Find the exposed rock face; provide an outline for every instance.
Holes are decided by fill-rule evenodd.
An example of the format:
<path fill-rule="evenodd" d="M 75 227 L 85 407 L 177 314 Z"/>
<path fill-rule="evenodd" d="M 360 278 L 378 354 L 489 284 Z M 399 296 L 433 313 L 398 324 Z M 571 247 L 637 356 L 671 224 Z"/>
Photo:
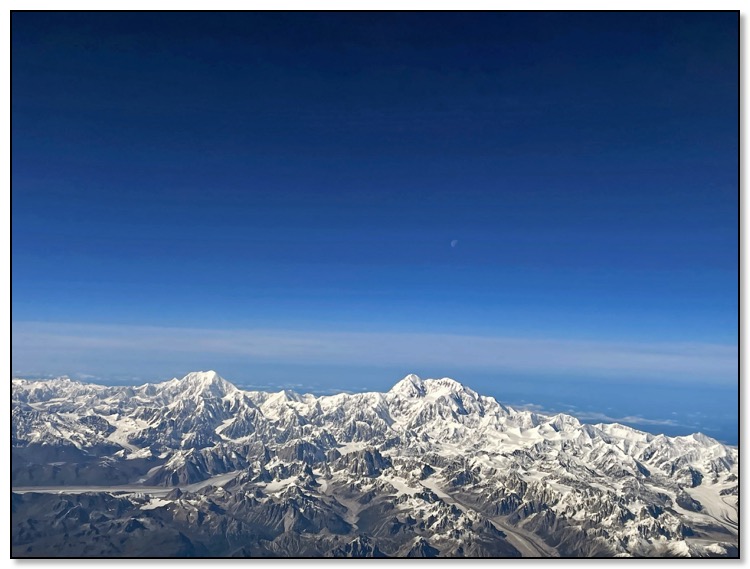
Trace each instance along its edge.
<path fill-rule="evenodd" d="M 392 465 L 390 460 L 383 457 L 377 449 L 367 449 L 347 454 L 335 461 L 332 467 L 335 470 L 343 468 L 351 474 L 357 476 L 376 477 L 380 475 L 384 470 Z"/>
<path fill-rule="evenodd" d="M 350 542 L 343 546 L 338 547 L 331 551 L 330 555 L 333 557 L 386 557 L 379 549 L 377 545 L 372 543 L 368 537 L 360 535 Z"/>
<path fill-rule="evenodd" d="M 548 416 L 509 408 L 450 379 L 424 380 L 410 374 L 388 392 L 316 397 L 289 392 L 243 392 L 213 372 L 197 372 L 180 379 L 137 387 L 106 387 L 63 380 L 41 381 L 13 380 L 12 485 L 24 493 L 12 493 L 12 550 L 14 556 L 327 556 L 339 557 L 418 556 L 737 556 L 738 451 L 701 434 L 682 437 L 656 436 L 615 424 L 586 425 L 567 415 Z"/>

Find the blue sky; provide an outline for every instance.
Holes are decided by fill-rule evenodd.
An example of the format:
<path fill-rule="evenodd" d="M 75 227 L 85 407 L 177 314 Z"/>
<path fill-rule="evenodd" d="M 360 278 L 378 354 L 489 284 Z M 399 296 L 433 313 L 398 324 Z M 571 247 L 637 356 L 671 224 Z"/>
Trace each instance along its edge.
<path fill-rule="evenodd" d="M 700 429 L 736 440 L 738 292 L 737 17 L 734 13 L 252 14 L 13 13 L 12 20 L 12 248 L 13 370 L 19 373 L 89 375 L 107 381 L 160 379 L 211 367 L 236 383 L 303 386 L 316 390 L 386 388 L 407 372 L 454 377 L 487 394 L 556 408 L 580 404 L 579 412 L 663 422 L 642 428 L 695 429 L 687 413 L 708 412 Z M 635 385 L 649 403 L 626 403 Z"/>

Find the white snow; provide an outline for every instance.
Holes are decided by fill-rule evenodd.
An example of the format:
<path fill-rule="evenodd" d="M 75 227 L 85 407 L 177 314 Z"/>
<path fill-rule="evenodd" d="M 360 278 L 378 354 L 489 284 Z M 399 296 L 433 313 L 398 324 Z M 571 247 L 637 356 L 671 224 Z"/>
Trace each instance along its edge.
<path fill-rule="evenodd" d="M 135 450 L 129 454 L 125 455 L 125 459 L 129 460 L 136 459 L 145 458 L 149 458 L 153 455 L 150 448 L 144 448 L 139 450 Z M 133 446 L 131 450 L 137 448 Z"/>
<path fill-rule="evenodd" d="M 267 485 L 263 488 L 265 493 L 275 493 L 285 489 L 297 479 L 296 475 L 287 478 L 273 481 L 266 484 Z"/>
<path fill-rule="evenodd" d="M 397 496 L 404 494 L 413 495 L 422 491 L 422 489 L 413 487 L 408 485 L 403 479 L 391 476 L 381 475 L 379 479 L 389 483 L 397 490 Z"/>
<path fill-rule="evenodd" d="M 171 501 L 158 498 L 152 498 L 148 503 L 141 506 L 140 509 L 143 510 L 150 510 L 166 506 L 172 503 Z"/>
<path fill-rule="evenodd" d="M 714 543 L 709 545 L 705 547 L 706 550 L 717 555 L 726 555 L 727 551 L 726 548 L 721 545 L 717 543 Z"/>
<path fill-rule="evenodd" d="M 344 455 L 361 450 L 366 449 L 369 443 L 358 441 L 360 442 L 352 442 L 340 445 L 336 449 L 343 455 Z"/>

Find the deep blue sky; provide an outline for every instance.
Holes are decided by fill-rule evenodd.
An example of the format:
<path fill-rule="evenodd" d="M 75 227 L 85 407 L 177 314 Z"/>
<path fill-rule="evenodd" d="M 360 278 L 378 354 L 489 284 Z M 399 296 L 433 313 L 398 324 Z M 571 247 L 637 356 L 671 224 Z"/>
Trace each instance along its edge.
<path fill-rule="evenodd" d="M 637 386 L 652 401 L 667 392 L 681 394 L 669 413 L 713 405 L 733 417 L 737 403 L 738 154 L 738 38 L 736 13 L 238 14 L 14 13 L 12 17 L 12 235 L 14 370 L 23 373 L 88 373 L 106 380 L 131 377 L 162 379 L 198 368 L 214 368 L 237 383 L 316 384 L 316 389 L 383 388 L 408 372 L 451 376 L 499 398 L 516 388 L 520 398 L 554 407 L 589 398 L 598 412 Z M 513 339 L 537 356 L 506 365 L 469 351 L 467 336 Z M 179 348 L 159 340 L 160 352 L 143 348 L 144 327 L 173 329 Z M 576 363 L 557 372 L 548 365 L 567 341 L 576 341 Z M 374 335 L 343 356 L 330 344 L 353 332 Z M 246 331 L 271 330 L 284 349 L 257 348 Z M 50 330 L 64 336 L 70 324 L 91 340 L 61 347 L 49 338 Z M 394 356 L 387 335 L 400 334 L 415 360 Z M 230 354 L 218 347 L 228 329 L 245 339 Z M 613 344 L 624 367 L 602 365 L 598 356 Z M 633 350 L 658 354 L 629 366 Z M 320 341 L 314 357 L 298 347 Z M 429 335 L 451 335 L 447 345 Z M 680 358 L 698 354 L 695 366 Z"/>

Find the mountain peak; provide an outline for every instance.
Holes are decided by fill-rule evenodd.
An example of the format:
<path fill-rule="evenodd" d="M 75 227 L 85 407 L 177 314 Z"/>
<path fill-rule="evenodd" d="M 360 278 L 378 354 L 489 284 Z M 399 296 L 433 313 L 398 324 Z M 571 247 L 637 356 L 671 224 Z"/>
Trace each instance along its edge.
<path fill-rule="evenodd" d="M 189 385 L 190 391 L 203 392 L 209 392 L 217 396 L 221 397 L 232 391 L 237 389 L 234 385 L 225 380 L 215 371 L 211 370 L 207 371 L 199 371 L 189 373 L 180 380 L 180 383 Z"/>
<path fill-rule="evenodd" d="M 274 403 L 287 402 L 298 402 L 302 400 L 302 397 L 297 393 L 292 390 L 287 389 L 283 389 L 278 392 L 272 393 L 266 401 L 266 405 L 270 402 Z"/>
<path fill-rule="evenodd" d="M 397 394 L 408 397 L 423 397 L 426 393 L 424 381 L 415 374 L 409 374 L 397 383 L 390 389 L 389 393 Z"/>
<path fill-rule="evenodd" d="M 182 378 L 182 381 L 193 381 L 212 382 L 218 379 L 222 379 L 215 370 L 209 370 L 207 371 L 199 371 L 191 372 Z"/>
<path fill-rule="evenodd" d="M 425 386 L 432 390 L 436 390 L 445 389 L 451 391 L 466 391 L 468 388 L 458 381 L 447 377 L 439 379 L 429 379 L 424 382 Z"/>

